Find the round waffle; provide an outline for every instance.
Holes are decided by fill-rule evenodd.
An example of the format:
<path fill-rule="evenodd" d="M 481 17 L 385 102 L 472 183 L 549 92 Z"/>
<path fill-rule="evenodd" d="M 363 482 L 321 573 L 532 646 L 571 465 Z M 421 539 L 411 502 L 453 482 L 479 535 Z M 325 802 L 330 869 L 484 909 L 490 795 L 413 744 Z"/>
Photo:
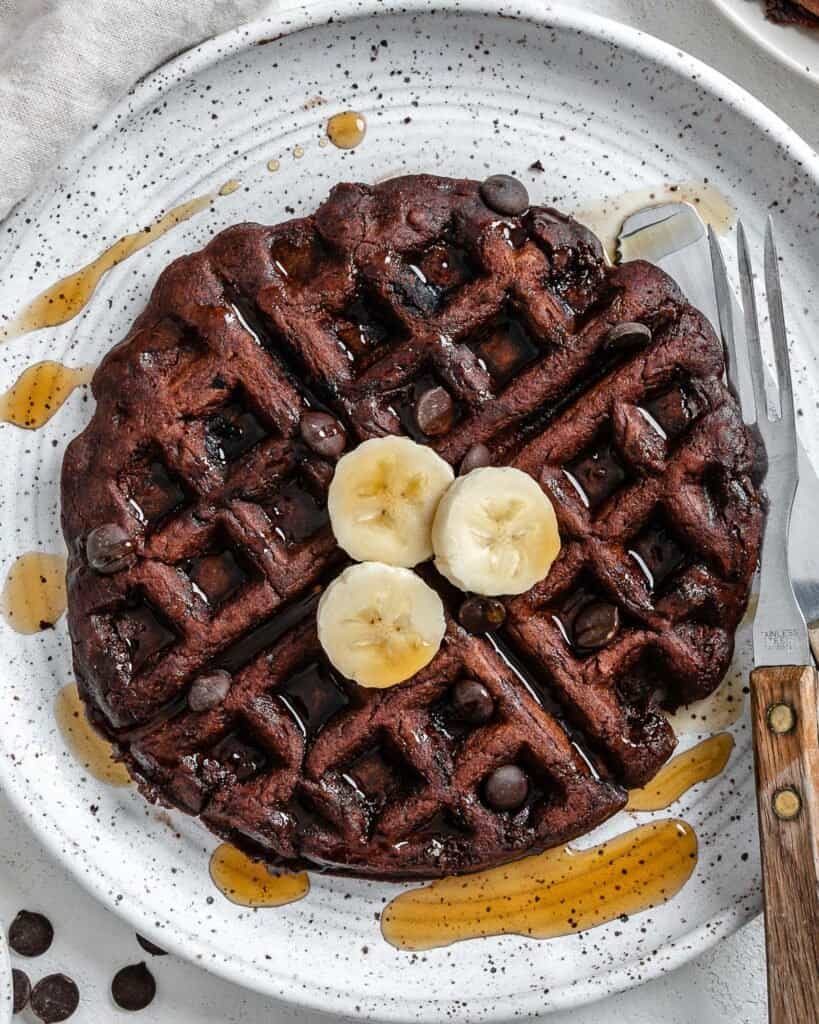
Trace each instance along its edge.
<path fill-rule="evenodd" d="M 340 184 L 313 216 L 270 227 L 244 223 L 220 233 L 204 250 L 176 261 L 161 274 L 146 310 L 95 373 L 95 417 L 66 452 L 62 478 L 63 526 L 69 550 L 68 618 L 78 683 L 93 722 L 111 739 L 145 794 L 199 816 L 213 831 L 267 860 L 384 877 L 428 877 L 476 869 L 569 840 L 593 828 L 625 804 L 627 787 L 644 785 L 670 755 L 676 739 L 662 711 L 713 691 L 731 660 L 734 631 L 744 611 L 758 554 L 762 516 L 755 446 L 723 381 L 722 345 L 664 272 L 642 261 L 608 267 L 596 237 L 573 220 L 547 207 L 505 216 L 486 206 L 478 182 L 414 175 L 374 186 Z M 346 563 L 328 525 L 325 498 L 340 447 L 336 430 L 327 445 L 306 427 L 316 413 L 330 414 L 343 427 L 347 449 L 369 437 L 401 432 L 430 445 L 455 467 L 486 457 L 532 474 L 555 504 L 564 546 L 546 581 L 505 602 L 506 622 L 494 633 L 473 632 L 475 615 L 458 614 L 464 599 L 427 565 L 420 571 L 443 598 L 449 622 L 441 651 L 416 677 L 385 691 L 366 690 L 338 676 L 321 655 L 314 613 L 322 588 Z M 419 426 L 419 398 L 441 388 L 453 400 L 429 436 Z M 506 810 L 491 799 L 498 769 L 510 767 L 526 798 Z"/>

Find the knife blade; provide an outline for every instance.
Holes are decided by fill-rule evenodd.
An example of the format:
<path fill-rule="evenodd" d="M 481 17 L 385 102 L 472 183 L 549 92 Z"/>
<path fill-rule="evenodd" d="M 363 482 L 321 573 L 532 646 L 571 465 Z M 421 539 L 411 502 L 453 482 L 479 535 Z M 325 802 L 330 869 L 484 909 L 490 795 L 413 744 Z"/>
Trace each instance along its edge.
<path fill-rule="evenodd" d="M 618 261 L 645 259 L 659 266 L 675 279 L 690 302 L 705 314 L 719 335 L 719 320 L 711 266 L 706 226 L 693 205 L 686 203 L 667 203 L 642 209 L 625 218 L 618 237 Z M 813 655 L 819 660 L 819 546 L 816 542 L 815 510 L 819 507 L 819 478 L 800 439 L 798 445 L 799 483 L 791 520 L 788 561 L 796 597 L 808 624 Z M 748 363 L 744 314 L 732 291 L 734 331 L 737 341 L 737 364 L 738 390 L 744 421 L 754 422 L 755 413 L 749 398 L 753 394 Z M 766 366 L 766 379 L 771 376 Z"/>

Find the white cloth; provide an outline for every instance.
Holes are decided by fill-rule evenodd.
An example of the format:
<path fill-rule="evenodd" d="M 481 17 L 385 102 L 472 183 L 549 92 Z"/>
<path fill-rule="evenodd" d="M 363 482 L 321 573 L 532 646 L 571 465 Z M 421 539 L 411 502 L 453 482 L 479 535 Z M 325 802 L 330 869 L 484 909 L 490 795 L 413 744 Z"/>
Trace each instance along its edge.
<path fill-rule="evenodd" d="M 267 0 L 0 0 L 0 218 L 42 179 L 71 142 L 105 112 L 141 76 L 179 52 L 204 39 L 280 6 Z"/>

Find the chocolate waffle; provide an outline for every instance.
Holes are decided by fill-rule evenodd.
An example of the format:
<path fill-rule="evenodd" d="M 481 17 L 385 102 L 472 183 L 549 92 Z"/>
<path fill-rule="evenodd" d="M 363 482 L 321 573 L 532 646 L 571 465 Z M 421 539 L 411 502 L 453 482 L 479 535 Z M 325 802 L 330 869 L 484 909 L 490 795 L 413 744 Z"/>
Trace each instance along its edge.
<path fill-rule="evenodd" d="M 270 227 L 246 223 L 221 232 L 206 248 L 169 265 L 127 338 L 107 355 L 93 378 L 96 414 L 66 453 L 62 478 L 63 526 L 69 549 L 68 616 L 77 680 L 93 721 L 113 742 L 145 794 L 199 816 L 213 831 L 267 860 L 381 877 L 430 877 L 483 867 L 584 834 L 626 803 L 626 787 L 644 785 L 670 755 L 676 738 L 661 711 L 713 691 L 726 670 L 757 559 L 762 518 L 755 447 L 724 384 L 721 344 L 665 273 L 641 261 L 610 268 L 594 235 L 558 211 L 512 202 L 499 215 L 497 198 L 473 181 L 414 175 L 370 186 L 340 184 L 313 216 Z M 314 612 L 321 589 L 346 564 L 329 528 L 324 500 L 338 454 L 362 439 L 401 432 L 432 446 L 455 467 L 487 460 L 517 466 L 537 479 L 555 503 L 564 547 L 546 580 L 486 620 L 427 565 L 421 571 L 444 599 L 449 624 L 441 651 L 419 675 L 389 690 L 365 690 L 334 673 L 318 645 Z M 499 797 L 497 768 L 515 767 Z"/>

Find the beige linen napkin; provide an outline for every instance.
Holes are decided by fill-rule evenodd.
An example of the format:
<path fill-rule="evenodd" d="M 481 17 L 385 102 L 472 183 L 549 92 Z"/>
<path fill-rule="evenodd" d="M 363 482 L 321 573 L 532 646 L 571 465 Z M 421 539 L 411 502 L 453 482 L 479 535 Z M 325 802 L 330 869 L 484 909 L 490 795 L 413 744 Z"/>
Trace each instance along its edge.
<path fill-rule="evenodd" d="M 174 55 L 208 37 L 260 15 L 269 14 L 285 4 L 263 0 L 0 0 L 0 218 L 41 180 L 75 138 L 99 118 L 142 75 Z"/>

